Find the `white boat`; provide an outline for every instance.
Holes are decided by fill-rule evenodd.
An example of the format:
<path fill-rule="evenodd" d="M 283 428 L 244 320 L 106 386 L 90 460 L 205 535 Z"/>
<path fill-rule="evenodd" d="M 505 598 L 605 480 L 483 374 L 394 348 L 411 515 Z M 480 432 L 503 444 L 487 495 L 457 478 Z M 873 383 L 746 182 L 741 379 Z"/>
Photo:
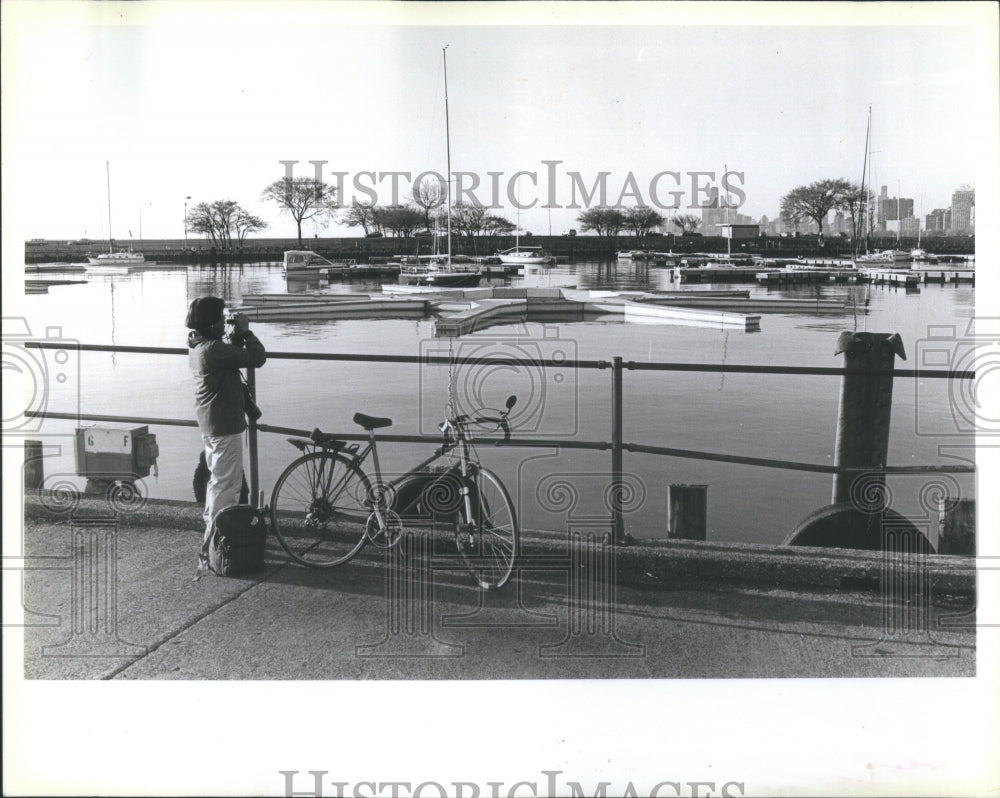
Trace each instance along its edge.
<path fill-rule="evenodd" d="M 554 258 L 546 253 L 542 247 L 527 247 L 518 245 L 513 248 L 500 252 L 497 256 L 504 265 L 532 265 L 549 264 L 554 262 Z"/>
<path fill-rule="evenodd" d="M 298 273 L 316 273 L 323 271 L 328 273 L 346 271 L 357 264 L 354 260 L 333 262 L 312 251 L 291 250 L 284 252 L 283 269 L 286 275 Z"/>
<path fill-rule="evenodd" d="M 135 253 L 131 249 L 115 252 L 113 246 L 113 237 L 111 231 L 111 211 L 109 162 L 106 162 L 107 192 L 109 229 L 108 252 L 93 256 L 88 256 L 88 271 L 104 271 L 108 273 L 121 273 L 130 267 L 137 266 L 153 265 L 153 261 L 147 261 L 142 253 Z"/>
<path fill-rule="evenodd" d="M 858 255 L 855 259 L 856 263 L 873 264 L 892 264 L 908 262 L 912 260 L 911 253 L 901 250 L 883 250 L 877 252 Z"/>
<path fill-rule="evenodd" d="M 128 250 L 123 251 L 103 253 L 96 256 L 88 256 L 88 263 L 93 267 L 107 268 L 111 267 L 115 268 L 149 265 L 153 263 L 146 260 L 143 254 L 134 252 Z"/>

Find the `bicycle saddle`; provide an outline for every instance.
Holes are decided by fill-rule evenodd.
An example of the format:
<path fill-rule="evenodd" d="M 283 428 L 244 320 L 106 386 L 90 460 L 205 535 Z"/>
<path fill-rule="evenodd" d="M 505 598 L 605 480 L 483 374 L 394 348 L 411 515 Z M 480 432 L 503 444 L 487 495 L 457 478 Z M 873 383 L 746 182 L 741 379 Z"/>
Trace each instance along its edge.
<path fill-rule="evenodd" d="M 392 425 L 392 420 L 388 418 L 373 417 L 362 413 L 356 413 L 353 418 L 354 422 L 363 427 L 367 432 L 376 429 L 388 427 Z"/>

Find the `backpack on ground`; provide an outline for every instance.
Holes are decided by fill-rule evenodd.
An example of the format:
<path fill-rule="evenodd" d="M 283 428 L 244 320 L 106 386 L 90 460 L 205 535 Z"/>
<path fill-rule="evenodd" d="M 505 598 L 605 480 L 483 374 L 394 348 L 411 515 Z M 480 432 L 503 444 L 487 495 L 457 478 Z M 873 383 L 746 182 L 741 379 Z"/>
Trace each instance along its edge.
<path fill-rule="evenodd" d="M 221 576 L 237 576 L 253 572 L 263 568 L 266 542 L 266 524 L 264 514 L 260 509 L 250 505 L 240 504 L 223 509 L 216 516 L 208 546 L 208 567 L 214 573 Z"/>

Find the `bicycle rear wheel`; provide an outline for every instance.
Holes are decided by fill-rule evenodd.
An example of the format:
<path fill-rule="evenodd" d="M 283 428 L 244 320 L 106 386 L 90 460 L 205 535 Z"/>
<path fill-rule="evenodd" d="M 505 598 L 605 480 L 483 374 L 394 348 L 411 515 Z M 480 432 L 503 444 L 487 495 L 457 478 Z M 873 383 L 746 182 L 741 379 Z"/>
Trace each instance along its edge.
<path fill-rule="evenodd" d="M 467 477 L 473 517 L 467 519 L 464 505 L 459 511 L 455 529 L 456 544 L 476 582 L 481 588 L 493 590 L 501 588 L 510 578 L 519 548 L 519 530 L 513 504 L 505 487 L 498 477 L 487 469 L 478 467 Z"/>
<path fill-rule="evenodd" d="M 336 566 L 350 560 L 365 543 L 367 521 L 370 514 L 373 493 L 369 479 L 353 460 L 337 453 L 323 451 L 306 454 L 289 465 L 279 478 L 272 493 L 271 506 L 272 529 L 281 546 L 294 561 L 310 567 L 325 568 Z"/>

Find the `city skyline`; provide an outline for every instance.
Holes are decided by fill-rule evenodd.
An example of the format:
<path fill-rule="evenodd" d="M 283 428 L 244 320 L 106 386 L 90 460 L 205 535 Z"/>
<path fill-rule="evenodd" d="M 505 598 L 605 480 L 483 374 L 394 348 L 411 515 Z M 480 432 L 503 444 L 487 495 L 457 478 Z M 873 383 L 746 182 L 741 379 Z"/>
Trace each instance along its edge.
<path fill-rule="evenodd" d="M 332 11 L 309 24 L 294 8 L 264 29 L 252 6 L 224 39 L 211 39 L 220 20 L 209 11 L 173 8 L 155 15 L 141 5 L 120 18 L 93 6 L 70 7 L 64 18 L 15 4 L 13 17 L 21 35 L 4 60 L 18 68 L 5 72 L 5 181 L 31 209 L 45 205 L 50 185 L 59 185 L 61 202 L 42 215 L 22 217 L 21 238 L 107 238 L 106 162 L 111 168 L 112 234 L 120 240 L 151 238 L 181 238 L 185 203 L 231 198 L 269 222 L 264 236 L 291 237 L 295 224 L 259 198 L 264 186 L 283 175 L 288 160 L 304 175 L 320 160 L 325 174 L 343 172 L 370 185 L 364 173 L 446 171 L 442 46 L 448 45 L 452 169 L 476 175 L 487 197 L 490 173 L 557 170 L 578 173 L 587 188 L 607 172 L 609 201 L 629 189 L 630 175 L 648 205 L 649 182 L 659 173 L 740 172 L 746 200 L 738 211 L 754 218 L 777 216 L 780 197 L 797 185 L 835 176 L 860 181 L 869 104 L 873 110 L 873 185 L 903 183 L 903 196 L 923 197 L 926 209 L 941 208 L 958 185 L 977 182 L 976 75 L 974 26 L 857 26 L 867 16 L 827 17 L 823 25 L 764 28 L 677 26 L 666 16 L 657 25 L 552 27 L 412 25 L 380 25 L 356 12 L 345 26 Z M 521 211 L 521 227 L 539 234 L 576 228 L 579 210 L 544 207 L 544 196 L 535 208 Z M 348 235 L 349 228 L 307 226 L 303 234 Z M 838 53 L 846 66 L 832 72 L 816 52 Z M 974 146 L 947 148 L 948 159 L 928 157 L 945 143 L 962 140 Z M 521 178 L 515 191 L 530 197 L 530 180 Z M 349 76 L 350 63 L 366 65 L 361 77 Z M 504 202 L 505 214 L 513 221 L 517 209 Z M 666 178 L 664 194 L 677 188 Z M 389 194 L 389 176 L 379 192 Z"/>

